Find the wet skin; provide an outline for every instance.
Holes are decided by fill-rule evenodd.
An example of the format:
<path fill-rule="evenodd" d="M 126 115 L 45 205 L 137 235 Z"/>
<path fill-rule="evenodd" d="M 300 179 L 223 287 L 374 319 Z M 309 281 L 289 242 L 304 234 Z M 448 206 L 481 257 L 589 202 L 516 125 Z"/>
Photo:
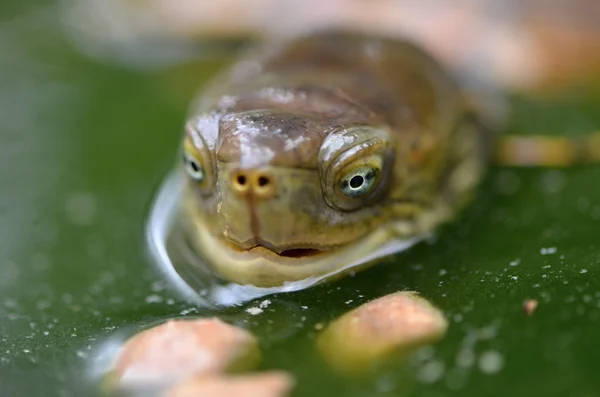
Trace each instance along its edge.
<path fill-rule="evenodd" d="M 410 44 L 399 40 L 332 32 L 317 34 L 279 43 L 269 43 L 253 51 L 220 76 L 199 95 L 186 125 L 182 148 L 181 171 L 186 173 L 186 184 L 181 203 L 181 216 L 189 240 L 198 254 L 217 275 L 229 281 L 267 287 L 331 273 L 374 252 L 392 239 L 405 239 L 425 234 L 451 218 L 467 202 L 483 173 L 492 141 L 490 131 L 470 108 L 461 89 L 451 76 L 429 56 Z"/>

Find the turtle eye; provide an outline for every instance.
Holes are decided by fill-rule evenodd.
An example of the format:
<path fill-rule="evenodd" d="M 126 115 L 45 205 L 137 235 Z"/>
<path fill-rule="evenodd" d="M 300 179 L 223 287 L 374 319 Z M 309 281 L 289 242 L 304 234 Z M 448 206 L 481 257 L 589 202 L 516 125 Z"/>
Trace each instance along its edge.
<path fill-rule="evenodd" d="M 366 207 L 376 205 L 388 189 L 390 185 L 390 177 L 393 171 L 394 155 L 393 137 L 388 129 L 368 126 L 353 126 L 329 134 L 323 142 L 319 152 L 322 191 L 324 199 L 329 206 L 340 211 L 356 211 Z"/>
<path fill-rule="evenodd" d="M 189 186 L 198 192 L 203 196 L 209 196 L 215 193 L 216 169 L 213 154 L 206 144 L 201 132 L 198 127 L 196 121 L 191 121 L 186 124 L 186 129 L 180 149 L 179 165 L 177 169 L 187 174 L 186 180 L 189 182 Z"/>
<path fill-rule="evenodd" d="M 186 153 L 183 156 L 184 167 L 189 176 L 193 179 L 198 182 L 202 182 L 205 180 L 206 176 L 204 169 L 198 160 Z"/>
<path fill-rule="evenodd" d="M 385 164 L 383 156 L 375 154 L 357 159 L 348 164 L 337 172 L 330 190 L 332 194 L 330 197 L 331 202 L 335 207 L 345 211 L 352 211 L 375 202 L 385 187 L 384 168 Z"/>
<path fill-rule="evenodd" d="M 377 184 L 380 172 L 379 168 L 371 166 L 365 165 L 346 173 L 340 180 L 340 189 L 343 194 L 348 197 L 360 197 L 365 195 L 372 191 Z"/>

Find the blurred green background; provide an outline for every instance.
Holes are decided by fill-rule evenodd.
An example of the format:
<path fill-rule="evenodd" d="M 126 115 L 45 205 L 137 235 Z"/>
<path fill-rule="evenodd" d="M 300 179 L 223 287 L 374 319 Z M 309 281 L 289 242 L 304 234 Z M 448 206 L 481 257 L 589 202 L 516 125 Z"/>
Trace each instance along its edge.
<path fill-rule="evenodd" d="M 299 293 L 275 296 L 265 313 L 254 317 L 244 310 L 253 303 L 218 313 L 194 307 L 169 290 L 146 256 L 143 228 L 152 197 L 173 161 L 188 103 L 199 86 L 225 63 L 216 61 L 190 62 L 177 66 L 140 71 L 89 60 L 77 52 L 66 38 L 59 22 L 58 8 L 46 2 L 3 0 L 0 13 L 0 396 L 69 396 L 92 395 L 96 384 L 88 379 L 99 346 L 111 338 L 163 319 L 184 315 L 220 315 L 256 332 L 266 353 L 262 368 L 282 368 L 291 371 L 299 380 L 294 396 L 334 395 L 339 396 L 561 396 L 584 397 L 600 395 L 600 378 L 596 373 L 600 359 L 600 288 L 597 268 L 600 262 L 600 165 L 579 166 L 568 170 L 492 169 L 477 200 L 458 222 L 441 229 L 436 242 L 425 243 L 355 277 Z M 313 349 L 316 322 L 325 322 L 368 300 L 403 288 L 417 291 L 443 309 L 451 323 L 447 337 L 438 344 L 421 350 L 410 360 L 362 380 L 344 378 L 327 368 Z M 549 101 L 515 99 L 516 111 L 511 130 L 573 135 L 600 128 L 599 91 L 588 87 Z M 520 307 L 528 297 L 539 300 L 539 309 L 529 318 Z"/>

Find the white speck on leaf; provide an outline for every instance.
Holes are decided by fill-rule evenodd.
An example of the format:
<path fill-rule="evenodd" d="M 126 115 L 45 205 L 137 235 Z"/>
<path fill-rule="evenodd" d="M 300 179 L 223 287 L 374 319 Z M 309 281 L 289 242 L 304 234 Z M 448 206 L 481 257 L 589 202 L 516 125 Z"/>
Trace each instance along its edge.
<path fill-rule="evenodd" d="M 421 382 L 428 383 L 433 383 L 439 380 L 443 376 L 445 369 L 444 363 L 440 361 L 430 361 L 424 365 L 418 373 L 418 377 Z"/>
<path fill-rule="evenodd" d="M 483 373 L 487 374 L 491 374 L 498 373 L 503 368 L 504 364 L 504 359 L 502 355 L 498 351 L 492 350 L 488 350 L 481 354 L 479 361 L 479 368 Z"/>
<path fill-rule="evenodd" d="M 260 301 L 259 308 L 264 309 L 268 307 L 272 302 L 271 301 L 267 299 L 268 300 L 265 300 L 261 302 Z"/>
<path fill-rule="evenodd" d="M 150 295 L 145 298 L 145 302 L 150 304 L 151 303 L 161 303 L 163 300 L 163 298 L 157 295 L 153 294 L 154 295 Z"/>
<path fill-rule="evenodd" d="M 257 315 L 263 313 L 263 309 L 259 307 L 249 307 L 251 308 L 247 308 L 246 311 L 248 313 L 251 315 Z"/>
<path fill-rule="evenodd" d="M 542 255 L 551 255 L 556 253 L 557 251 L 557 247 L 549 247 L 545 248 L 541 248 L 540 253 Z"/>

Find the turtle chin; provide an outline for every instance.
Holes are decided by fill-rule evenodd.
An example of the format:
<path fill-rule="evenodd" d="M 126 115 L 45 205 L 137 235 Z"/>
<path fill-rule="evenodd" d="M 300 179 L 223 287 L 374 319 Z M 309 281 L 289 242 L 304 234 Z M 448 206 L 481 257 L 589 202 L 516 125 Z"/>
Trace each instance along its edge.
<path fill-rule="evenodd" d="M 358 266 L 365 266 L 382 256 L 376 254 L 395 241 L 391 227 L 380 226 L 376 230 L 357 240 L 333 247 L 319 246 L 297 247 L 292 246 L 279 249 L 265 244 L 240 245 L 220 236 L 216 236 L 203 222 L 195 222 L 191 225 L 191 242 L 198 254 L 218 276 L 228 281 L 243 285 L 252 285 L 258 287 L 279 287 L 285 284 L 310 279 L 332 279 L 345 273 L 343 270 L 354 269 Z M 384 254 L 389 255 L 389 250 Z"/>

